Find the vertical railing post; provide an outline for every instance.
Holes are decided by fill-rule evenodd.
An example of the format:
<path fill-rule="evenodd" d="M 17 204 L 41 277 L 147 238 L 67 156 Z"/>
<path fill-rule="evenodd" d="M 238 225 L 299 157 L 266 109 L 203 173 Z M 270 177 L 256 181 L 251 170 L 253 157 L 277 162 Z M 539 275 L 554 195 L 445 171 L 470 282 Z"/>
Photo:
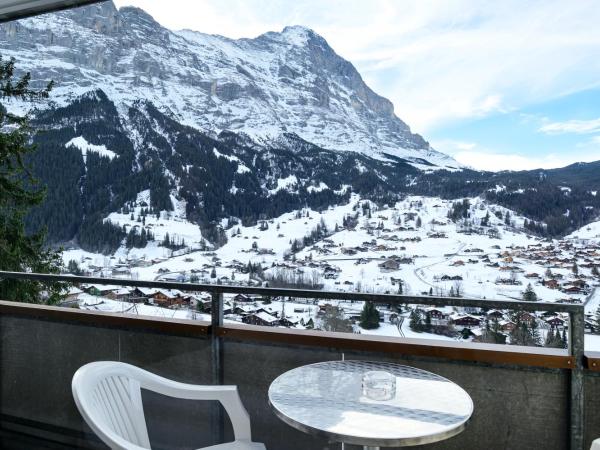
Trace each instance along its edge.
<path fill-rule="evenodd" d="M 569 351 L 573 360 L 573 364 L 570 376 L 570 450 L 583 450 L 584 438 L 584 375 L 583 368 L 585 328 L 584 317 L 584 310 L 583 305 L 578 311 L 569 313 Z"/>
<path fill-rule="evenodd" d="M 223 324 L 223 293 L 219 292 L 213 292 L 211 306 L 211 359 L 212 383 L 216 385 L 220 385 L 224 383 L 222 338 L 217 335 L 218 330 Z M 221 444 L 224 440 L 224 418 L 223 409 L 220 403 L 214 403 L 211 416 L 213 440 L 215 444 Z"/>

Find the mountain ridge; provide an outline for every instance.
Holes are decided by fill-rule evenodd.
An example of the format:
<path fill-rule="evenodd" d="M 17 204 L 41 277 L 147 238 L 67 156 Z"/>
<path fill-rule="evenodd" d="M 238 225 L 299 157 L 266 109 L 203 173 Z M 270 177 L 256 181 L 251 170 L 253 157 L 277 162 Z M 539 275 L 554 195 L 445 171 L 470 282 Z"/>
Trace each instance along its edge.
<path fill-rule="evenodd" d="M 54 100 L 63 106 L 93 87 L 102 89 L 116 104 L 122 114 L 137 99 L 147 99 L 182 123 L 216 135 L 225 130 L 244 133 L 258 140 L 276 139 L 282 133 L 293 133 L 323 148 L 339 151 L 354 151 L 377 159 L 388 159 L 388 155 L 415 162 L 415 166 L 431 170 L 437 167 L 457 169 L 462 166 L 448 156 L 436 151 L 420 135 L 412 133 L 408 125 L 395 115 L 392 103 L 369 88 L 353 65 L 335 53 L 324 38 L 306 27 L 289 25 L 280 32 L 267 32 L 255 38 L 231 39 L 194 31 L 172 31 L 163 27 L 142 9 L 131 7 L 116 8 L 111 2 L 19 21 L 0 26 L 0 40 L 6 56 L 15 56 L 21 68 L 36 73 L 37 79 L 55 79 Z M 420 160 L 429 161 L 431 166 L 421 166 Z"/>

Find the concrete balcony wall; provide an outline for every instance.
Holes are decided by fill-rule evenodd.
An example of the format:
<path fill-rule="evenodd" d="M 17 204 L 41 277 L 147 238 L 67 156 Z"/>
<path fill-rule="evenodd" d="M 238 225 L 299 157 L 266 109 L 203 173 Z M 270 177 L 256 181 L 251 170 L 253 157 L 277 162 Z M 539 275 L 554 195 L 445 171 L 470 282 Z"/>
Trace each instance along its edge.
<path fill-rule="evenodd" d="M 88 362 L 103 360 L 121 361 L 133 364 L 178 381 L 201 384 L 211 384 L 210 341 L 206 338 L 174 336 L 144 331 L 134 331 L 75 323 L 61 322 L 1 315 L 0 321 L 0 401 L 3 427 L 30 433 L 34 430 L 42 436 L 84 448 L 104 447 L 98 443 L 76 409 L 71 392 L 71 379 L 77 369 Z M 143 397 L 148 426 L 155 448 L 174 449 L 196 448 L 211 445 L 210 418 L 210 402 L 197 402 L 174 400 L 144 391 Z"/>
<path fill-rule="evenodd" d="M 292 429 L 275 417 L 268 404 L 267 393 L 271 381 L 283 372 L 302 365 L 321 361 L 345 359 L 366 359 L 404 363 L 437 373 L 457 383 L 467 390 L 474 400 L 475 410 L 471 423 L 463 433 L 444 442 L 421 447 L 435 449 L 531 449 L 556 450 L 568 448 L 569 370 L 503 365 L 411 356 L 398 353 L 380 353 L 285 343 L 274 336 L 267 342 L 223 337 L 224 383 L 238 385 L 243 400 L 251 416 L 254 440 L 265 442 L 269 450 L 340 450 L 341 444 L 333 444 Z M 153 330 L 135 326 L 136 319 L 120 319 L 121 326 L 106 326 L 106 315 L 87 315 L 85 322 L 44 317 L 42 310 L 38 317 L 0 314 L 0 397 L 2 427 L 43 437 L 83 448 L 103 448 L 81 419 L 72 399 L 70 384 L 73 373 L 84 363 L 100 360 L 124 361 L 179 381 L 211 385 L 211 344 L 208 336 L 186 336 L 179 333 Z M 156 449 L 190 449 L 210 445 L 212 441 L 210 422 L 210 402 L 194 402 L 169 399 L 144 392 L 144 402 L 152 443 Z M 586 448 L 600 433 L 600 377 L 597 372 L 586 371 Z M 66 312 L 75 318 L 83 313 Z M 229 424 L 225 436 L 232 437 Z"/>

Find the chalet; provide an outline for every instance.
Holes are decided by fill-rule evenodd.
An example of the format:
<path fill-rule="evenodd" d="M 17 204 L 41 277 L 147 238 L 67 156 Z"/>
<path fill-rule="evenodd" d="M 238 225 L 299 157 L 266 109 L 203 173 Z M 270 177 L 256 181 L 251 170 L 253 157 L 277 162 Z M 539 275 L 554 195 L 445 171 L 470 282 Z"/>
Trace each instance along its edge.
<path fill-rule="evenodd" d="M 200 295 L 194 294 L 186 294 L 185 297 L 187 302 L 189 302 L 190 307 L 195 308 L 199 308 L 200 303 L 206 301 L 211 302 L 211 298 L 210 294 L 205 293 Z"/>
<path fill-rule="evenodd" d="M 160 278 L 166 281 L 181 282 L 185 282 L 185 274 L 183 273 L 168 273 L 163 276 Z"/>
<path fill-rule="evenodd" d="M 533 323 L 536 319 L 536 317 L 534 314 L 527 312 L 519 312 L 518 314 L 517 312 L 518 319 L 522 322 L 528 323 L 529 324 Z"/>
<path fill-rule="evenodd" d="M 118 289 L 119 288 L 115 286 L 97 285 L 89 285 L 83 289 L 85 292 L 91 295 L 98 296 L 105 296 L 111 292 Z"/>
<path fill-rule="evenodd" d="M 156 290 L 156 292 L 149 297 L 148 300 L 150 304 L 167 307 L 180 306 L 186 302 L 180 291 L 174 290 Z"/>
<path fill-rule="evenodd" d="M 502 319 L 504 315 L 501 311 L 497 310 L 492 310 L 487 313 L 488 318 L 493 319 L 498 319 L 498 320 Z"/>
<path fill-rule="evenodd" d="M 197 309 L 205 313 L 210 314 L 212 309 L 212 301 L 209 299 L 199 299 L 197 303 Z"/>
<path fill-rule="evenodd" d="M 565 293 L 574 294 L 579 294 L 584 292 L 584 289 L 578 286 L 572 285 L 564 285 L 560 290 Z"/>
<path fill-rule="evenodd" d="M 254 299 L 248 295 L 244 294 L 236 294 L 232 299 L 233 302 L 239 303 L 243 303 L 252 302 L 256 300 Z"/>
<path fill-rule="evenodd" d="M 430 307 L 425 309 L 425 313 L 429 318 L 434 319 L 440 320 L 445 318 L 445 314 L 439 309 L 434 307 Z"/>
<path fill-rule="evenodd" d="M 148 267 L 152 265 L 154 263 L 150 260 L 148 260 L 144 258 L 140 258 L 142 259 L 139 259 L 132 264 L 133 267 Z"/>
<path fill-rule="evenodd" d="M 513 321 L 507 320 L 500 320 L 499 323 L 500 329 L 504 332 L 505 332 L 509 333 L 515 329 L 516 325 Z"/>
<path fill-rule="evenodd" d="M 446 274 L 441 277 L 440 278 L 441 281 L 462 281 L 463 279 L 463 277 L 459 275 L 457 275 L 451 276 Z"/>
<path fill-rule="evenodd" d="M 130 289 L 124 288 L 120 288 L 110 292 L 105 296 L 108 298 L 115 300 L 124 300 L 130 297 L 131 293 Z"/>
<path fill-rule="evenodd" d="M 452 266 L 458 267 L 459 266 L 464 266 L 465 264 L 466 263 L 462 260 L 456 260 L 458 261 L 454 261 L 451 265 Z"/>
<path fill-rule="evenodd" d="M 558 281 L 555 279 L 548 279 L 550 280 L 545 280 L 543 283 L 544 286 L 550 289 L 559 289 L 560 285 Z"/>
<path fill-rule="evenodd" d="M 467 328 L 472 328 L 480 326 L 480 319 L 471 315 L 467 314 L 465 315 L 458 315 L 451 318 L 454 325 Z"/>
<path fill-rule="evenodd" d="M 155 294 L 157 291 L 157 289 L 141 287 L 136 287 L 132 293 L 133 297 L 141 297 L 148 298 Z"/>
<path fill-rule="evenodd" d="M 395 271 L 399 269 L 400 267 L 400 262 L 394 259 L 389 259 L 379 264 L 380 269 L 383 271 Z"/>
<path fill-rule="evenodd" d="M 561 318 L 557 316 L 546 319 L 546 322 L 552 329 L 557 328 L 564 328 L 565 324 L 565 321 Z"/>
<path fill-rule="evenodd" d="M 435 232 L 433 233 L 429 233 L 426 235 L 430 238 L 437 239 L 443 239 L 447 238 L 447 235 L 445 233 L 439 232 Z"/>
<path fill-rule="evenodd" d="M 242 322 L 246 324 L 266 326 L 277 326 L 279 323 L 279 319 L 263 311 L 259 312 L 253 313 L 242 318 Z"/>
<path fill-rule="evenodd" d="M 298 319 L 291 317 L 285 317 L 279 320 L 279 325 L 292 328 L 292 327 L 296 327 L 300 322 Z"/>

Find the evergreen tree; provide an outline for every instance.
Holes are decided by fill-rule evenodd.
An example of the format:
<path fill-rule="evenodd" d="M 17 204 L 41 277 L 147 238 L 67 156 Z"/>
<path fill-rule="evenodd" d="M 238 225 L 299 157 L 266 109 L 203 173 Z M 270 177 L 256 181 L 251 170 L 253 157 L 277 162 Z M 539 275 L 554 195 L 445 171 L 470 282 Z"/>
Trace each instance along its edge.
<path fill-rule="evenodd" d="M 0 173 L 0 270 L 24 272 L 29 271 L 41 273 L 58 273 L 62 264 L 59 251 L 48 249 L 45 245 L 45 229 L 28 234 L 25 227 L 25 216 L 32 208 L 42 204 L 45 197 L 45 190 L 38 185 L 24 163 L 25 156 L 34 152 L 34 148 L 30 145 L 32 133 L 27 116 L 21 116 L 7 112 L 6 108 L 0 103 Z M 64 288 L 64 284 L 58 283 L 44 285 L 36 281 L 4 279 L 0 283 L 0 299 L 25 302 L 40 302 L 44 300 L 50 303 L 58 301 Z M 28 72 L 20 78 L 14 78 L 14 60 L 5 61 L 0 58 L 0 100 L 18 99 L 31 102 L 47 98 L 52 87 L 50 82 L 44 90 L 33 90 L 28 87 L 31 77 Z M 47 298 L 42 298 L 43 293 L 47 293 Z"/>
<path fill-rule="evenodd" d="M 523 293 L 523 299 L 524 301 L 533 302 L 537 301 L 538 299 L 537 295 L 534 290 L 531 284 L 532 283 L 529 283 L 526 289 Z"/>
<path fill-rule="evenodd" d="M 563 328 L 562 332 L 561 341 L 561 345 L 563 349 L 567 349 L 568 347 L 568 342 L 565 328 Z M 557 329 L 557 333 L 558 335 L 558 331 Z"/>
<path fill-rule="evenodd" d="M 375 305 L 371 302 L 368 301 L 364 303 L 363 309 L 361 313 L 360 320 L 360 326 L 364 329 L 374 329 L 379 328 L 379 321 L 380 317 L 379 312 L 375 307 Z"/>
<path fill-rule="evenodd" d="M 486 227 L 489 225 L 490 216 L 489 211 L 487 211 L 485 216 L 481 221 L 481 226 Z"/>
<path fill-rule="evenodd" d="M 422 332 L 424 327 L 422 315 L 421 311 L 418 309 L 414 309 L 411 313 L 410 315 L 410 319 L 409 326 L 412 330 L 418 332 Z"/>
<path fill-rule="evenodd" d="M 216 269 L 217 268 L 213 267 L 210 274 L 210 278 L 215 279 L 217 275 L 216 274 Z"/>
<path fill-rule="evenodd" d="M 556 340 L 556 336 L 554 328 L 551 328 L 547 333 L 544 345 L 546 347 L 555 347 Z M 560 340 L 560 335 L 559 338 Z"/>
<path fill-rule="evenodd" d="M 67 269 L 68 272 L 75 275 L 79 275 L 78 276 L 82 274 L 82 272 L 76 260 L 71 259 L 68 264 Z"/>
<path fill-rule="evenodd" d="M 497 319 L 493 319 L 492 322 L 486 321 L 486 325 L 483 332 L 481 341 L 486 343 L 499 344 L 506 344 L 506 336 L 502 332 L 499 323 Z"/>
<path fill-rule="evenodd" d="M 538 325 L 537 320 L 534 319 L 530 326 L 529 327 L 530 334 L 533 345 L 537 346 L 541 345 L 541 336 L 540 334 Z"/>

